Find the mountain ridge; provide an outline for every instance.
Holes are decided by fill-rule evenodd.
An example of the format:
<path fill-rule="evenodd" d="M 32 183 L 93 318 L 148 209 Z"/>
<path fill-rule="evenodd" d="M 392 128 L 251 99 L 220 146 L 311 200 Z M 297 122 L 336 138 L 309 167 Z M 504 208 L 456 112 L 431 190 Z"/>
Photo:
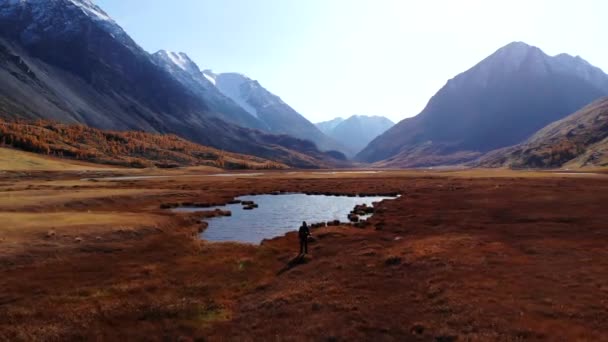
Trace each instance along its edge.
<path fill-rule="evenodd" d="M 216 74 L 209 70 L 204 70 L 203 74 L 226 96 L 230 98 L 258 119 L 266 124 L 270 133 L 290 135 L 300 139 L 307 139 L 313 141 L 319 149 L 326 151 L 333 151 L 348 152 L 346 148 L 326 135 L 307 119 L 286 103 L 278 96 L 264 88 L 258 81 L 254 80 L 243 74 L 233 72 Z"/>
<path fill-rule="evenodd" d="M 320 122 L 315 123 L 315 124 L 323 133 L 328 134 L 339 124 L 344 121 L 344 118 L 340 117 L 338 117 L 331 120 Z"/>
<path fill-rule="evenodd" d="M 352 115 L 346 119 L 338 118 L 328 121 L 316 124 L 319 129 L 332 138 L 356 153 L 360 151 L 370 143 L 371 141 L 394 125 L 392 121 L 387 118 L 382 116 Z"/>
<path fill-rule="evenodd" d="M 251 79 L 243 74 L 234 72 L 217 74 L 208 69 L 201 71 L 199 67 L 186 53 L 180 52 L 178 53 L 161 50 L 152 55 L 157 64 L 173 75 L 186 87 L 207 102 L 211 109 L 222 113 L 217 117 L 247 128 L 260 129 L 272 134 L 287 134 L 300 139 L 308 139 L 314 142 L 319 149 L 345 151 L 344 147 L 331 140 L 308 120 L 294 110 L 279 97 L 266 89 L 257 81 Z"/>
<path fill-rule="evenodd" d="M 100 8 L 88 1 L 76 0 L 12 0 L 0 3 L 0 118 L 48 119 L 68 123 L 78 123 L 102 129 L 119 130 L 142 130 L 158 133 L 172 133 L 201 144 L 233 152 L 251 154 L 266 158 L 281 155 L 311 153 L 317 157 L 326 159 L 326 165 L 331 165 L 332 156 L 326 155 L 295 138 L 276 136 L 249 129 L 221 120 L 210 104 L 190 90 L 164 69 Z M 294 158 L 295 166 L 312 167 L 311 163 L 300 164 L 301 158 Z M 300 151 L 290 150 L 299 147 L 305 149 Z"/>
<path fill-rule="evenodd" d="M 153 60 L 161 67 L 172 75 L 185 87 L 194 94 L 202 99 L 208 104 L 211 114 L 223 120 L 248 128 L 267 130 L 268 126 L 256 118 L 251 116 L 242 106 L 236 103 L 231 99 L 225 96 L 211 83 L 198 66 L 187 54 L 182 52 L 177 53 L 164 50 L 160 50 L 152 55 Z"/>
<path fill-rule="evenodd" d="M 582 59 L 573 58 L 573 64 L 564 71 L 563 58 L 550 57 L 538 48 L 519 42 L 514 42 L 500 49 L 468 70 L 451 79 L 432 97 L 423 111 L 415 117 L 403 120 L 373 141 L 357 155 L 356 159 L 365 162 L 379 163 L 388 167 L 421 167 L 468 162 L 492 150 L 520 143 L 546 125 L 562 118 L 603 96 L 608 95 L 608 87 L 604 87 L 603 79 L 608 77 L 604 74 L 599 80 L 579 75 Z M 588 66 L 594 70 L 589 74 L 597 74 L 597 68 Z M 421 158 L 413 158 L 417 153 Z"/>
<path fill-rule="evenodd" d="M 594 102 L 563 119 L 550 124 L 537 132 L 531 137 L 521 144 L 490 152 L 472 165 L 484 167 L 536 168 L 558 168 L 567 166 L 574 167 L 603 167 L 608 166 L 608 96 Z"/>

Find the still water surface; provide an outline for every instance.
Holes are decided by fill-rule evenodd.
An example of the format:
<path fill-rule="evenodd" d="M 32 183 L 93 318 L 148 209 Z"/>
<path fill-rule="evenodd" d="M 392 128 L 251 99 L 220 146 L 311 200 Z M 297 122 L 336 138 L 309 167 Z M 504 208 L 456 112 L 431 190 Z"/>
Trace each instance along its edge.
<path fill-rule="evenodd" d="M 353 197 L 295 194 L 285 194 L 283 195 L 266 195 L 244 196 L 236 198 L 243 201 L 253 201 L 258 204 L 259 208 L 252 210 L 243 210 L 242 204 L 235 204 L 212 208 L 178 208 L 177 211 L 202 211 L 213 210 L 217 208 L 231 211 L 233 216 L 208 219 L 209 227 L 200 235 L 203 239 L 211 241 L 232 241 L 259 244 L 262 240 L 281 236 L 290 231 L 297 230 L 303 221 L 310 223 L 325 222 L 335 220 L 347 222 L 349 213 L 357 204 L 365 204 L 370 205 L 374 202 L 391 199 L 395 197 Z"/>

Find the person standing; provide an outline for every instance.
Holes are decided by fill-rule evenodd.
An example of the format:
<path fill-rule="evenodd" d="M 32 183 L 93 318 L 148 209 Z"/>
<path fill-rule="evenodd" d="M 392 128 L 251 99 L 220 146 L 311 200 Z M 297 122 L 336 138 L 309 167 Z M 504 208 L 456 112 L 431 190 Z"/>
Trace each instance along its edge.
<path fill-rule="evenodd" d="M 310 230 L 306 222 L 304 221 L 298 232 L 300 243 L 300 253 L 301 255 L 309 253 L 308 252 L 308 237 L 311 236 Z"/>

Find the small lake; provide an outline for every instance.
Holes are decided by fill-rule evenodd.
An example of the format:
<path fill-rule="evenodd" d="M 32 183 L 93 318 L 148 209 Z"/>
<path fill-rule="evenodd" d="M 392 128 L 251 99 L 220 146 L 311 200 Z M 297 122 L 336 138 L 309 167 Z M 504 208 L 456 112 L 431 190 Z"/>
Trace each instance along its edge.
<path fill-rule="evenodd" d="M 348 222 L 348 214 L 357 204 L 366 204 L 370 206 L 375 202 L 396 198 L 379 196 L 367 197 L 354 197 L 296 194 L 284 194 L 280 195 L 259 195 L 238 197 L 237 200 L 246 201 L 253 201 L 260 206 L 253 210 L 244 210 L 242 204 L 232 204 L 224 206 L 211 208 L 177 208 L 176 211 L 206 211 L 219 209 L 232 211 L 232 216 L 206 219 L 209 224 L 208 228 L 201 234 L 201 238 L 211 241 L 231 241 L 258 244 L 263 240 L 285 235 L 288 232 L 297 230 L 304 220 L 310 224 L 338 220 L 342 222 Z"/>

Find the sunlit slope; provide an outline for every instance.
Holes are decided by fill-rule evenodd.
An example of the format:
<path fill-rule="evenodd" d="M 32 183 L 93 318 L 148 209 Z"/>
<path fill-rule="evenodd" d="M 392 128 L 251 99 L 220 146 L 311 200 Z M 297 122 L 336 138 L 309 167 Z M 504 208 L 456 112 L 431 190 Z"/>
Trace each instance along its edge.
<path fill-rule="evenodd" d="M 83 170 L 106 170 L 110 168 L 100 165 L 70 160 L 55 158 L 7 148 L 0 147 L 0 171 L 19 171 L 46 170 L 50 171 Z"/>
<path fill-rule="evenodd" d="M 492 152 L 480 160 L 479 165 L 487 167 L 497 167 L 504 166 L 516 168 L 577 168 L 582 167 L 595 168 L 608 166 L 608 98 L 603 98 L 595 102 L 575 113 L 542 129 L 522 144 Z"/>

